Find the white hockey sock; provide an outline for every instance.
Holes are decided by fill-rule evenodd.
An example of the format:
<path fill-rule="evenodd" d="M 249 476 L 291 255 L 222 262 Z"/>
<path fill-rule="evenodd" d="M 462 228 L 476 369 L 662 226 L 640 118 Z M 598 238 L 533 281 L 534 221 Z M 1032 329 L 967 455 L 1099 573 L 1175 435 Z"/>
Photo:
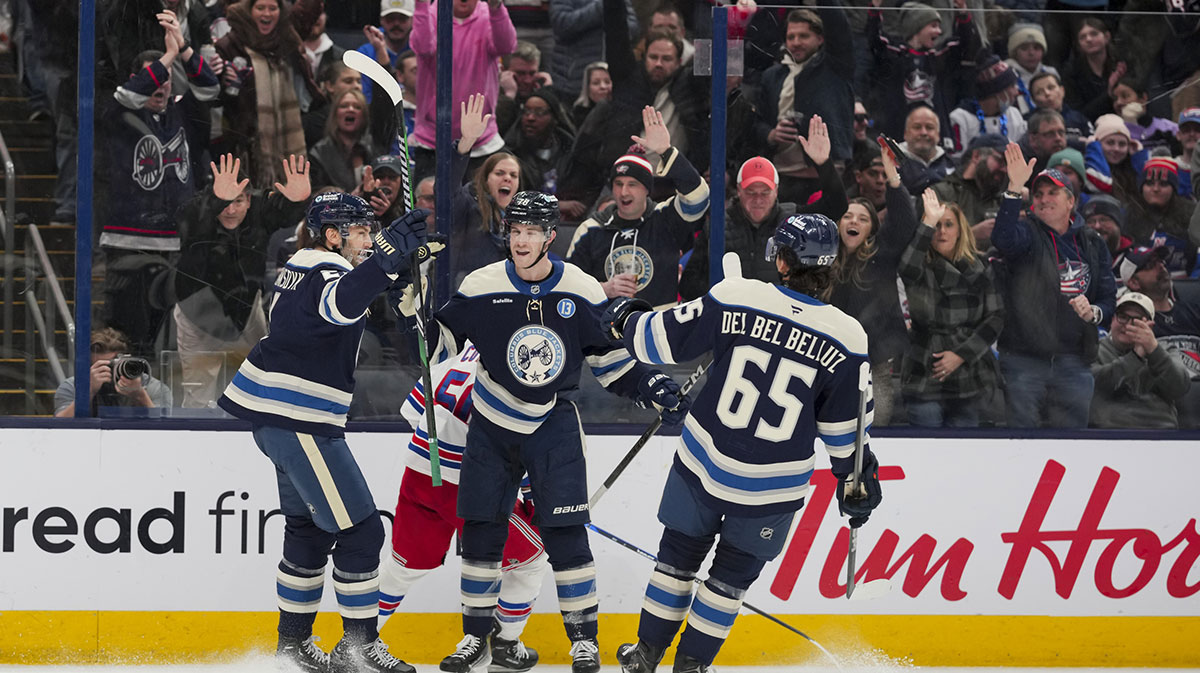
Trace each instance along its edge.
<path fill-rule="evenodd" d="M 519 640 L 541 589 L 543 577 L 548 566 L 547 555 L 542 553 L 528 562 L 504 571 L 502 575 L 501 586 L 496 614 L 500 627 L 498 637 L 505 640 Z"/>
<path fill-rule="evenodd" d="M 395 611 L 413 584 L 422 577 L 430 572 L 430 569 L 414 569 L 403 566 L 393 558 L 383 563 L 380 579 L 379 610 L 379 624 L 380 628 Z"/>

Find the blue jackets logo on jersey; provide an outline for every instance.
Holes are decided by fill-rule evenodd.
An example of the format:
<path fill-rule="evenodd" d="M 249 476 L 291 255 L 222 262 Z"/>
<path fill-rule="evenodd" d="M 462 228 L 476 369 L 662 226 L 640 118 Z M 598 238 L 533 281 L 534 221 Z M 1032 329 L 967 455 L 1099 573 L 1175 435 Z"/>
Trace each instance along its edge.
<path fill-rule="evenodd" d="M 555 332 L 541 325 L 529 325 L 515 332 L 509 341 L 507 350 L 510 369 L 515 377 L 524 384 L 536 387 L 544 386 L 554 380 L 561 372 L 566 361 L 563 342 Z"/>
<path fill-rule="evenodd" d="M 651 257 L 643 248 L 631 245 L 627 245 L 614 248 L 605 259 L 605 274 L 609 279 L 618 274 L 634 274 L 636 279 L 638 292 L 642 290 L 653 280 L 654 266 Z"/>
<path fill-rule="evenodd" d="M 557 310 L 560 316 L 564 318 L 570 318 L 575 313 L 576 309 L 574 301 L 568 298 L 561 299 L 557 306 Z"/>

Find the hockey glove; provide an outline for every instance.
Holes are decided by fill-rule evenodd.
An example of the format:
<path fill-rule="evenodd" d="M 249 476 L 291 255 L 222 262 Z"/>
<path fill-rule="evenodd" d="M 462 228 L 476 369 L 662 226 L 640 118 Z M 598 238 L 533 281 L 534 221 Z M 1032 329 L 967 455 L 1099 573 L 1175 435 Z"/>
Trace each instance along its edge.
<path fill-rule="evenodd" d="M 858 493 L 854 494 L 849 493 L 851 486 L 851 480 L 849 475 L 843 476 L 836 490 L 839 510 L 842 515 L 850 517 L 849 524 L 852 528 L 858 528 L 868 521 L 870 513 L 880 504 L 882 498 L 878 473 L 878 461 L 872 452 L 867 449 L 863 461 Z"/>
<path fill-rule="evenodd" d="M 403 274 L 409 271 L 411 254 L 427 242 L 425 219 L 430 212 L 425 209 L 417 208 L 396 219 L 387 227 L 376 234 L 374 240 L 375 255 L 382 270 L 389 274 Z"/>
<path fill-rule="evenodd" d="M 619 297 L 612 300 L 601 316 L 601 327 L 611 341 L 618 342 L 622 341 L 624 328 L 627 321 L 633 314 L 652 310 L 652 306 L 644 300 L 634 297 Z"/>
<path fill-rule="evenodd" d="M 675 381 L 665 374 L 655 371 L 647 375 L 638 385 L 639 398 L 634 402 L 641 408 L 653 408 L 660 411 L 663 424 L 669 426 L 680 425 L 686 416 L 691 405 L 690 397 L 681 393 L 680 387 Z"/>
<path fill-rule="evenodd" d="M 419 308 L 415 295 L 415 287 L 411 282 L 405 281 L 399 281 L 388 290 L 388 304 L 394 308 L 398 314 L 406 318 L 412 318 L 416 315 Z"/>

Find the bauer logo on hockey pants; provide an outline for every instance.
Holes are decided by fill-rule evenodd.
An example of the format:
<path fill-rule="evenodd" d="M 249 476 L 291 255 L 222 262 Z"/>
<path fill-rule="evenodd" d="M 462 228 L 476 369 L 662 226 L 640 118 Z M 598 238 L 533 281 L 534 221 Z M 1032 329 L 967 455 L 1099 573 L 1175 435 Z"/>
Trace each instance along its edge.
<path fill-rule="evenodd" d="M 566 506 L 553 507 L 552 514 L 567 514 L 585 511 L 589 510 L 586 502 L 581 504 Z"/>

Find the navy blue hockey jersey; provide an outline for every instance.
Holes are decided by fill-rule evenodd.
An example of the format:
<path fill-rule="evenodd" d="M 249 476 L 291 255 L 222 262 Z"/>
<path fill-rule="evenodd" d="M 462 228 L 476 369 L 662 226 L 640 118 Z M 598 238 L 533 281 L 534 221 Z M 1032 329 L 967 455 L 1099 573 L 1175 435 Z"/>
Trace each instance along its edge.
<path fill-rule="evenodd" d="M 219 406 L 234 416 L 259 424 L 285 428 L 309 434 L 342 437 L 355 384 L 354 373 L 368 305 L 391 281 L 372 257 L 355 268 L 337 253 L 305 248 L 291 257 L 279 274 L 274 285 L 275 296 L 271 305 L 269 334 L 254 347 L 219 401 Z"/>
<path fill-rule="evenodd" d="M 707 383 L 695 399 L 685 423 L 673 467 L 715 511 L 743 515 L 794 511 L 802 505 L 815 464 L 814 441 L 820 437 L 830 455 L 835 475 L 851 473 L 859 403 L 859 369 L 867 360 L 867 337 L 859 323 L 835 307 L 780 286 L 734 276 L 720 282 L 703 297 L 668 310 L 638 314 L 625 327 L 625 344 L 639 361 L 664 364 L 690 361 L 711 350 L 714 358 Z M 869 431 L 873 406 L 868 394 L 866 426 Z"/>
<path fill-rule="evenodd" d="M 536 430 L 553 409 L 561 393 L 569 398 L 576 393 L 582 365 L 585 360 L 598 381 L 611 391 L 635 398 L 638 383 L 650 369 L 635 362 L 626 350 L 609 342 L 599 325 L 599 317 L 608 301 L 599 282 L 574 265 L 558 260 L 553 262 L 550 276 L 534 284 L 518 278 L 513 262 L 505 260 L 477 269 L 465 278 L 457 293 L 435 314 L 438 343 L 430 358 L 437 362 L 459 351 L 469 339 L 481 355 L 473 395 L 474 410 L 496 425 L 521 434 L 529 434 Z"/>

